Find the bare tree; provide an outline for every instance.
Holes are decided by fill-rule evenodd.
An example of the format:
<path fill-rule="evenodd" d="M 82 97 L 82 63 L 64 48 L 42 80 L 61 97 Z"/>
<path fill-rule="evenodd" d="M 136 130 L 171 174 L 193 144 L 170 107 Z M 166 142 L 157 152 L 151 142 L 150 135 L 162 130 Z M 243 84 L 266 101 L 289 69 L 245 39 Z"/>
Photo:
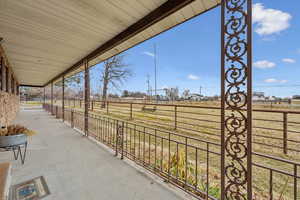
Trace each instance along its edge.
<path fill-rule="evenodd" d="M 169 101 L 173 101 L 178 99 L 179 97 L 179 91 L 178 87 L 174 88 L 169 88 L 165 89 L 165 92 L 167 97 Z"/>
<path fill-rule="evenodd" d="M 189 89 L 185 89 L 182 94 L 182 97 L 185 99 L 183 100 L 187 100 L 190 96 L 190 90 Z"/>
<path fill-rule="evenodd" d="M 105 61 L 104 62 L 104 68 L 102 72 L 102 79 L 101 81 L 103 82 L 102 86 L 102 108 L 105 108 L 107 97 L 107 93 L 108 89 L 110 86 L 114 87 L 118 89 L 132 74 L 131 70 L 129 69 L 129 65 L 124 62 L 125 55 L 116 55 Z"/>
<path fill-rule="evenodd" d="M 39 99 L 41 101 L 43 98 L 43 90 L 42 88 L 26 87 L 21 87 L 20 89 L 21 99 L 26 100 L 27 102 L 27 100 L 31 101 L 35 99 Z"/>

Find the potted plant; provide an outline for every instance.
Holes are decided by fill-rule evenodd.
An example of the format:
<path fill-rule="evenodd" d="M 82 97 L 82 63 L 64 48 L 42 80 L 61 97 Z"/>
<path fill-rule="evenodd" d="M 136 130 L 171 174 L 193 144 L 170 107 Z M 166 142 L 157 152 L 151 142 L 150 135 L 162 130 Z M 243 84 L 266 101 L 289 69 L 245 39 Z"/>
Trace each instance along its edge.
<path fill-rule="evenodd" d="M 27 136 L 30 136 L 35 134 L 35 132 L 26 128 L 26 127 L 19 125 L 10 125 L 7 127 L 2 127 L 0 130 L 0 148 L 6 148 L 21 145 L 26 143 L 27 141 Z"/>

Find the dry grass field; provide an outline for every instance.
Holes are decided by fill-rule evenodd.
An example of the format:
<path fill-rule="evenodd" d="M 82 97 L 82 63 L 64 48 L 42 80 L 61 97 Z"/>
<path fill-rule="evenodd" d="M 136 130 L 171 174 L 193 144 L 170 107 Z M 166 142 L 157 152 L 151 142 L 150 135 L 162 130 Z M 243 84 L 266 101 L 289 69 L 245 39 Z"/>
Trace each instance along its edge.
<path fill-rule="evenodd" d="M 125 121 L 124 139 L 125 143 L 125 152 L 134 159 L 141 160 L 155 169 L 159 168 L 161 172 L 168 172 L 177 180 L 184 181 L 202 191 L 206 191 L 211 195 L 218 198 L 220 193 L 220 110 L 212 107 L 218 107 L 217 103 L 201 103 L 196 104 L 184 103 L 173 105 L 149 105 L 112 102 L 105 108 L 101 108 L 100 102 L 94 102 L 90 107 L 90 113 L 92 117 L 89 123 L 89 130 L 94 133 L 96 137 L 107 143 L 115 144 L 117 139 L 113 138 L 113 118 Z M 290 175 L 299 176 L 300 146 L 300 114 L 296 114 L 297 109 L 277 106 L 268 109 L 266 105 L 255 105 L 253 115 L 253 184 L 255 199 L 270 199 L 270 190 L 274 199 L 294 199 L 295 186 L 297 190 L 297 195 L 300 199 L 299 178 L 295 178 Z M 83 103 L 66 102 L 66 107 L 74 109 L 79 113 L 83 111 Z M 96 117 L 109 117 L 102 120 L 112 119 L 104 126 Z M 81 121 L 82 114 L 78 114 L 77 121 Z M 286 114 L 281 111 L 288 111 L 293 112 Z M 188 107 L 192 105 L 202 107 Z M 209 188 L 205 187 L 209 182 Z"/>

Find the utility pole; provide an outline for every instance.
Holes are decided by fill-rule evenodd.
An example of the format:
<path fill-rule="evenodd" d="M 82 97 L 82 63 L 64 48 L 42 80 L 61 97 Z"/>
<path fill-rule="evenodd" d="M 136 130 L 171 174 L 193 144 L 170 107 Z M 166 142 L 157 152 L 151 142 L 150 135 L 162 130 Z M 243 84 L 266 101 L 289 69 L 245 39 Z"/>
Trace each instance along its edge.
<path fill-rule="evenodd" d="M 147 74 L 147 82 L 146 80 L 147 84 L 147 93 L 150 97 L 150 76 L 151 75 Z"/>
<path fill-rule="evenodd" d="M 147 82 L 146 80 L 147 84 L 147 93 L 149 97 L 149 101 L 150 100 L 152 99 L 152 95 L 150 83 L 150 76 L 151 75 L 147 74 Z"/>
<path fill-rule="evenodd" d="M 155 74 L 155 99 L 157 102 L 157 59 L 156 48 L 156 44 L 154 44 L 154 60 Z"/>
<path fill-rule="evenodd" d="M 200 90 L 199 91 L 201 97 L 202 91 L 202 86 L 200 86 Z"/>

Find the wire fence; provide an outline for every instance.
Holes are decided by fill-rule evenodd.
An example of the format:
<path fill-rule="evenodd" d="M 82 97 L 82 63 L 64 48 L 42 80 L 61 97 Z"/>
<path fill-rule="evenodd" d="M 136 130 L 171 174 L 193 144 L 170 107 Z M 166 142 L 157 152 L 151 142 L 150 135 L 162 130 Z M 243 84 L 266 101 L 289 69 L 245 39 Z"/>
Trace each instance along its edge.
<path fill-rule="evenodd" d="M 88 135 L 98 141 L 109 147 L 115 151 L 116 156 L 126 157 L 153 173 L 161 177 L 167 182 L 174 185 L 200 199 L 220 199 L 221 177 L 221 144 L 194 137 L 176 133 L 172 131 L 154 127 L 150 127 L 142 123 L 137 124 L 126 120 L 113 118 L 108 116 L 96 114 L 89 114 L 88 119 Z M 253 161 L 252 165 L 253 169 L 253 190 L 255 199 L 299 199 L 299 167 L 300 163 L 264 154 L 252 152 Z M 71 127 L 84 131 L 84 112 L 75 109 L 65 108 L 63 112 L 61 107 L 44 104 L 44 109 L 56 116 L 57 118 L 61 118 L 60 113 L 64 113 L 63 120 L 68 123 Z"/>
<path fill-rule="evenodd" d="M 108 101 L 103 103 L 102 101 L 90 101 L 89 109 L 93 112 L 103 114 L 107 114 L 113 116 L 163 128 L 191 135 L 200 134 L 208 140 L 210 141 L 217 142 L 220 140 L 220 116 L 221 111 L 219 107 L 193 105 L 140 103 L 128 102 L 118 102 Z M 280 150 L 285 154 L 292 153 L 300 153 L 300 111 L 266 109 L 253 109 L 253 143 L 257 145 L 253 148 L 271 147 Z M 82 100 L 73 100 L 66 100 L 66 107 L 73 108 L 83 109 L 84 105 Z"/>

